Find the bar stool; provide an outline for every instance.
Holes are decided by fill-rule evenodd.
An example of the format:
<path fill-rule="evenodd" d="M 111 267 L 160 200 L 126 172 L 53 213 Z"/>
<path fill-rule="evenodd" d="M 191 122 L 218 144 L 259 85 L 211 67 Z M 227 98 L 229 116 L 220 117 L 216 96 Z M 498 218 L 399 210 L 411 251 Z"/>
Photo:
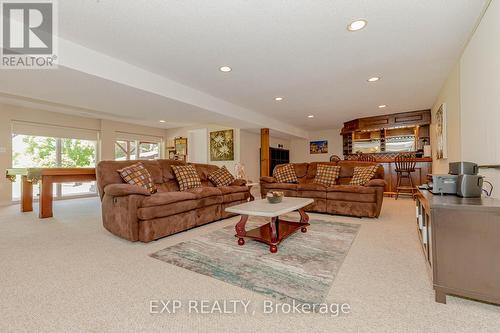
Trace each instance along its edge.
<path fill-rule="evenodd" d="M 402 153 L 395 157 L 395 162 L 397 177 L 396 195 L 395 199 L 397 200 L 400 192 L 403 191 L 409 191 L 407 193 L 411 193 L 413 200 L 415 197 L 415 187 L 412 178 L 411 173 L 415 172 L 416 162 L 416 158 L 415 154 L 408 154 Z M 409 185 L 401 185 L 403 179 L 407 179 L 409 181 Z"/>
<path fill-rule="evenodd" d="M 361 153 L 359 154 L 358 155 L 357 160 L 359 161 L 376 162 L 376 160 L 374 156 L 370 154 L 365 154 Z"/>

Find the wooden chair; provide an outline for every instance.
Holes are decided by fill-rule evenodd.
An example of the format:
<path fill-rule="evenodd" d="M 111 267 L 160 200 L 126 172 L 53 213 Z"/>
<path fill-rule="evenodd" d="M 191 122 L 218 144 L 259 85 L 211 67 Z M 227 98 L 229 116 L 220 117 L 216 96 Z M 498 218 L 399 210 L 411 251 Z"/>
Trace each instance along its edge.
<path fill-rule="evenodd" d="M 395 160 L 395 164 L 397 176 L 396 196 L 395 198 L 397 201 L 400 191 L 408 191 L 404 193 L 411 193 L 412 198 L 415 199 L 415 195 L 416 189 L 413 182 L 411 174 L 415 172 L 416 162 L 416 158 L 415 154 L 407 153 L 403 153 L 396 156 Z M 409 184 L 405 185 L 401 185 L 403 179 L 407 179 Z"/>
<path fill-rule="evenodd" d="M 341 160 L 341 159 L 340 157 L 336 155 L 332 155 L 330 158 L 330 162 L 337 162 Z"/>
<path fill-rule="evenodd" d="M 361 153 L 359 154 L 358 155 L 357 160 L 359 161 L 376 162 L 376 160 L 374 156 L 370 154 L 365 154 Z"/>

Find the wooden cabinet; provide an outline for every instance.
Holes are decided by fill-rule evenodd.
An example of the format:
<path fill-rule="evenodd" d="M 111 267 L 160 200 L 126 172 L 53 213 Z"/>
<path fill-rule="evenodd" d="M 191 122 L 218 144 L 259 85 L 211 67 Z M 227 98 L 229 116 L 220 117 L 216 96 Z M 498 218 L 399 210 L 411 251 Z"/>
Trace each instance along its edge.
<path fill-rule="evenodd" d="M 396 128 L 404 126 L 418 126 L 429 125 L 431 122 L 431 110 L 421 110 L 415 111 L 398 113 L 379 116 L 369 117 L 352 120 L 345 123 L 341 133 L 343 134 L 358 131 L 362 131 L 382 129 Z"/>
<path fill-rule="evenodd" d="M 436 302 L 446 303 L 446 295 L 456 295 L 493 303 L 500 305 L 500 200 L 489 198 L 462 198 L 451 195 L 436 195 L 424 190 L 419 190 L 416 197 L 416 224 L 425 259 L 432 273 L 432 279 Z"/>

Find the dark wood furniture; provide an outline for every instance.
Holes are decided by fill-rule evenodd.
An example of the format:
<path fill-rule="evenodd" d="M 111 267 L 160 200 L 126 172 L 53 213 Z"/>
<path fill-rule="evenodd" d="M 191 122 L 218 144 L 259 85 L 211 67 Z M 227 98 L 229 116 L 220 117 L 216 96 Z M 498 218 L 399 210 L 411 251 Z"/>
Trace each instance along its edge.
<path fill-rule="evenodd" d="M 391 152 L 386 147 L 386 141 L 392 138 L 411 135 L 415 139 L 415 147 L 423 146 L 423 142 L 430 142 L 430 136 L 431 110 L 415 111 L 391 114 L 357 119 L 344 123 L 341 133 L 343 137 L 343 154 L 346 156 L 357 153 L 353 149 L 353 141 L 375 139 L 380 141 L 380 147 L 379 152 Z"/>
<path fill-rule="evenodd" d="M 360 153 L 362 154 L 357 154 L 357 160 L 360 161 L 372 162 L 376 162 L 376 158 L 371 154 L 366 154 Z"/>
<path fill-rule="evenodd" d="M 309 217 L 304 209 L 308 205 L 314 202 L 313 199 L 303 198 L 295 198 L 285 197 L 282 202 L 273 204 L 269 203 L 266 198 L 225 208 L 225 212 L 240 214 L 240 221 L 235 225 L 236 237 L 240 246 L 245 244 L 245 238 L 249 238 L 270 245 L 270 253 L 276 253 L 278 249 L 278 245 L 285 239 L 300 229 L 303 233 L 307 232 L 307 228 L 309 225 Z M 260 216 L 270 218 L 270 222 L 254 229 L 246 231 L 245 227 L 248 220 L 249 216 Z M 279 216 L 297 210 L 300 215 L 300 222 L 295 222 L 280 219 Z"/>
<path fill-rule="evenodd" d="M 436 302 L 446 303 L 446 295 L 455 295 L 492 303 L 500 304 L 500 200 L 489 198 L 462 198 L 455 196 L 435 195 L 425 190 L 418 190 L 416 197 L 417 230 L 420 238 L 425 259 L 432 273 L 432 279 Z"/>
<path fill-rule="evenodd" d="M 416 162 L 416 158 L 414 154 L 399 154 L 395 159 L 395 170 L 397 175 L 396 194 L 395 199 L 397 200 L 401 192 L 406 193 L 411 193 L 413 199 L 416 189 L 411 174 L 415 172 Z M 409 184 L 403 185 L 403 179 Z"/>
<path fill-rule="evenodd" d="M 275 167 L 276 166 L 280 164 L 286 164 L 290 163 L 290 154 L 289 150 L 281 148 L 276 148 L 270 147 L 269 150 L 269 154 L 270 158 L 269 163 L 269 175 L 272 175 Z"/>
<path fill-rule="evenodd" d="M 40 183 L 39 214 L 39 218 L 48 218 L 53 216 L 53 183 L 82 182 L 92 181 L 96 180 L 96 175 L 95 168 L 13 168 L 7 170 L 6 175 L 11 181 L 15 181 L 16 176 L 21 176 L 21 211 L 26 212 L 33 211 L 33 184 Z"/>

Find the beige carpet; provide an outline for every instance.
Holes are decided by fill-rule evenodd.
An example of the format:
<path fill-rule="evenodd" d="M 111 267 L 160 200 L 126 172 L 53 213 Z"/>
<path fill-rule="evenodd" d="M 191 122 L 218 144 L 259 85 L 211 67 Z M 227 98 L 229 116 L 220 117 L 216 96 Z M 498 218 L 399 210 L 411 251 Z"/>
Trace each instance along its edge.
<path fill-rule="evenodd" d="M 19 214 L 17 206 L 0 208 L 0 332 L 156 332 L 236 331 L 249 332 L 268 332 L 272 330 L 294 332 L 495 332 L 500 326 L 500 307 L 448 296 L 448 305 L 435 304 L 431 283 L 418 242 L 414 222 L 413 201 L 406 199 L 395 201 L 387 198 L 380 220 L 357 219 L 321 215 L 321 218 L 335 221 L 361 223 L 362 227 L 330 290 L 327 303 L 350 303 L 352 311 L 349 315 L 334 317 L 314 314 L 306 315 L 265 315 L 258 309 L 266 297 L 178 267 L 159 262 L 147 255 L 163 248 L 234 223 L 235 218 L 212 224 L 147 244 L 126 242 L 111 235 L 101 227 L 99 202 L 96 198 L 55 202 L 55 218 L 42 221 L 36 218 L 36 213 Z M 248 300 L 258 308 L 254 315 L 235 314 L 231 315 L 190 315 L 186 313 L 149 315 L 149 303 L 151 299 Z"/>

